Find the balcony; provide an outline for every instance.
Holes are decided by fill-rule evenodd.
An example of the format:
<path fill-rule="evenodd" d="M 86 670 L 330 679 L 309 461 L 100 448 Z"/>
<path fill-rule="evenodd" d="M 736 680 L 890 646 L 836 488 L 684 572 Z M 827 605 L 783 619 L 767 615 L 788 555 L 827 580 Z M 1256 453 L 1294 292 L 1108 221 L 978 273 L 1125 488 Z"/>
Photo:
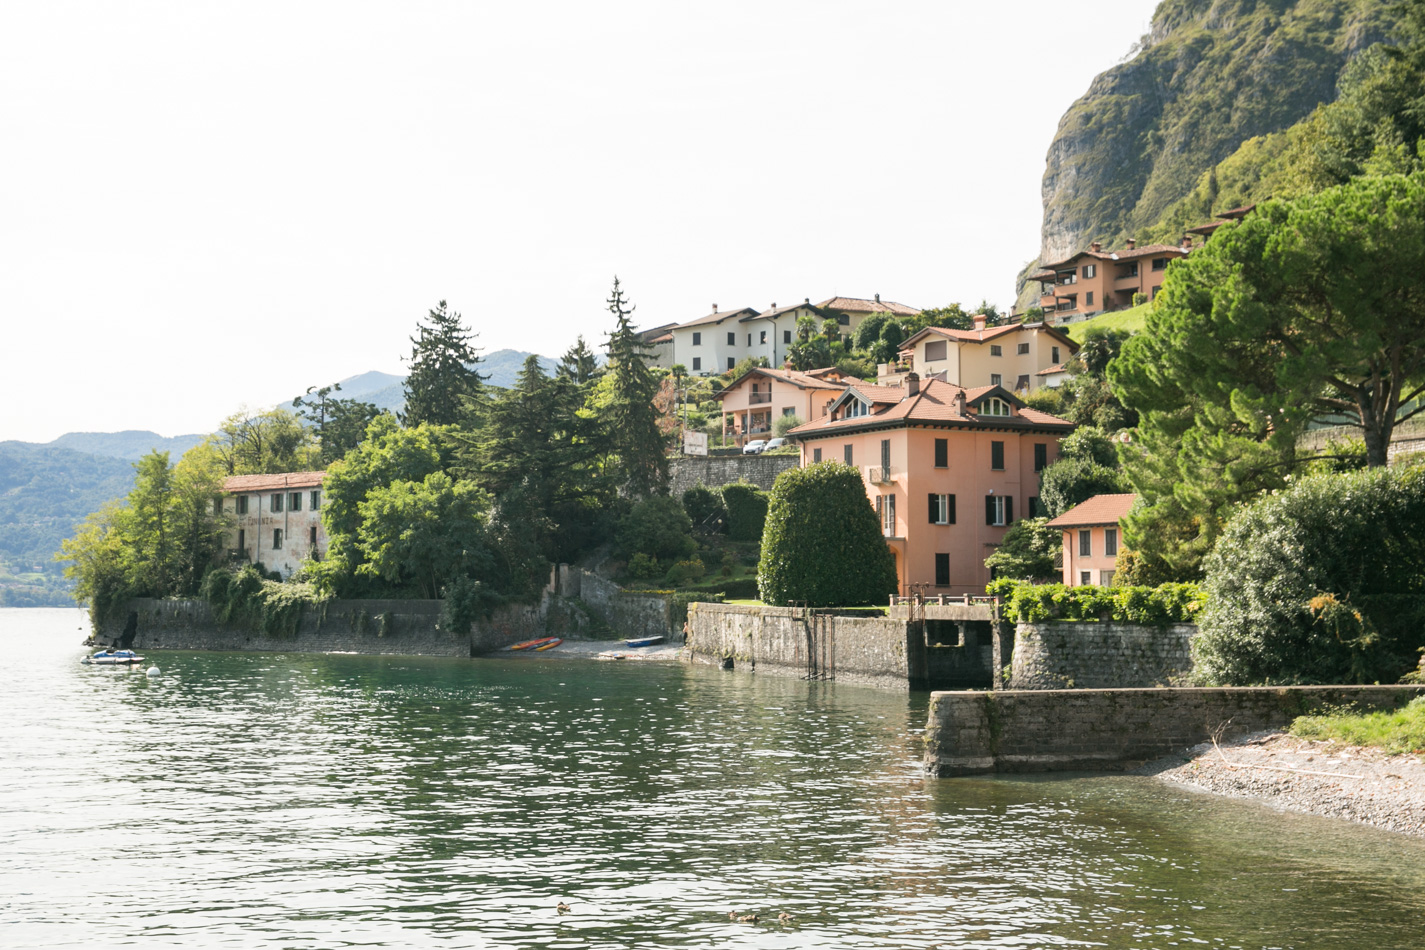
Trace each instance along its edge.
<path fill-rule="evenodd" d="M 872 467 L 868 469 L 868 479 L 873 484 L 890 484 L 894 481 L 895 469 L 884 467 Z"/>
<path fill-rule="evenodd" d="M 768 404 L 772 402 L 772 394 L 769 392 L 752 391 L 749 395 L 749 405 Z"/>

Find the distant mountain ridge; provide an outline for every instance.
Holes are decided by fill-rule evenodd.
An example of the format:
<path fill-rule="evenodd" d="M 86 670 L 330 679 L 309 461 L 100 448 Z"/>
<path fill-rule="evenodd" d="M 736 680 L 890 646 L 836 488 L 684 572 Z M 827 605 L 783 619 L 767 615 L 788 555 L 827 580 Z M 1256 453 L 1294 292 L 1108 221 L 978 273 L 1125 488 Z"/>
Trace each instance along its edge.
<path fill-rule="evenodd" d="M 336 394 L 338 398 L 353 399 L 373 404 L 378 408 L 398 413 L 403 409 L 405 398 L 403 387 L 405 377 L 377 371 L 369 371 L 340 381 L 341 391 Z M 532 353 L 511 349 L 501 349 L 482 356 L 478 365 L 479 372 L 487 378 L 485 384 L 501 388 L 508 388 L 514 385 L 525 361 Z M 559 365 L 558 360 L 540 355 L 540 367 L 547 373 L 553 374 Z"/>
<path fill-rule="evenodd" d="M 167 437 L 145 430 L 126 430 L 112 433 L 74 432 L 65 434 L 43 446 L 53 448 L 60 448 L 110 458 L 136 460 L 152 451 L 168 451 L 174 461 L 191 448 L 201 442 L 207 435 L 198 433 Z M 22 445 L 36 445 L 33 443 L 12 443 Z"/>

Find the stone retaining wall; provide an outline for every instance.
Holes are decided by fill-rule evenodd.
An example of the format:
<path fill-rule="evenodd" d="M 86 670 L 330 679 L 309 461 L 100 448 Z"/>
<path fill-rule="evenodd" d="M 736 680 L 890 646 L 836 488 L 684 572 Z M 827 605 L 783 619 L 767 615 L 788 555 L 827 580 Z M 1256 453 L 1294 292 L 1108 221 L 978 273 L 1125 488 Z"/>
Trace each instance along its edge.
<path fill-rule="evenodd" d="M 681 497 L 683 492 L 699 484 L 714 488 L 733 482 L 745 481 L 765 490 L 770 490 L 777 476 L 787 470 L 799 466 L 799 456 L 793 455 L 781 456 L 737 455 L 722 457 L 684 457 L 670 460 L 670 491 L 675 498 Z"/>
<path fill-rule="evenodd" d="M 673 634 L 668 598 L 664 595 L 625 591 L 617 584 L 589 571 L 577 570 L 573 573 L 577 580 L 576 594 L 591 611 L 624 638 L 638 638 Z"/>
<path fill-rule="evenodd" d="M 926 739 L 926 770 L 941 777 L 989 773 L 1076 770 L 1121 770 L 1164 755 L 1181 752 L 1218 734 L 1218 739 L 1287 726 L 1295 717 L 1323 707 L 1394 708 L 1425 692 L 1425 686 L 1322 686 L 1318 687 L 1065 690 L 977 692 L 937 692 L 932 695 Z"/>
<path fill-rule="evenodd" d="M 1079 622 L 1050 622 L 1016 624 L 1015 646 L 1012 665 L 1011 688 L 1029 690 L 1084 688 L 1106 689 L 1163 686 L 1184 682 L 1192 670 L 1191 641 L 1198 628 L 1190 623 L 1158 627 L 1111 623 Z"/>
<path fill-rule="evenodd" d="M 879 617 L 839 616 L 787 608 L 697 603 L 689 606 L 689 630 L 686 644 L 690 660 L 730 664 L 733 668 L 829 680 L 852 684 L 904 689 L 926 678 L 924 641 L 911 634 L 905 621 Z"/>
<path fill-rule="evenodd" d="M 469 657 L 498 650 L 519 641 L 549 634 L 576 635 L 588 620 L 561 599 L 548 594 L 538 604 L 509 606 L 496 611 L 489 620 L 477 623 L 467 635 L 440 629 L 441 601 L 420 600 L 333 600 L 318 608 L 306 608 L 293 636 L 273 637 L 238 626 L 219 624 L 206 601 L 139 599 L 130 601 L 118 623 L 106 623 L 96 635 L 98 642 L 129 645 L 138 650 L 173 649 L 232 651 L 331 652 Z"/>

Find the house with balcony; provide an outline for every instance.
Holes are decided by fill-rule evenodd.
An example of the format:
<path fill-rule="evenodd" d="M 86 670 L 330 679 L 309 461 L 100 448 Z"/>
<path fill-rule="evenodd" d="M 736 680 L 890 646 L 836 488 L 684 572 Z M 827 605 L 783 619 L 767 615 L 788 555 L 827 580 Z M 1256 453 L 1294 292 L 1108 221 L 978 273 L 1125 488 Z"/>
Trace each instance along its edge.
<path fill-rule="evenodd" d="M 288 579 L 306 558 L 319 560 L 328 547 L 321 515 L 324 471 L 291 473 L 233 476 L 224 480 L 224 495 L 214 501 L 215 514 L 231 523 L 224 545 L 232 559 L 243 563 L 260 564 Z"/>
<path fill-rule="evenodd" d="M 878 384 L 897 385 L 911 372 L 924 380 L 935 379 L 968 388 L 999 386 L 1022 395 L 1049 384 L 1050 375 L 1044 375 L 1043 371 L 1063 364 L 1078 351 L 1079 345 L 1062 331 L 1042 323 L 1016 323 L 988 327 L 985 314 L 975 314 L 971 330 L 929 327 L 902 342 L 898 364 L 881 364 L 878 368 Z"/>
<path fill-rule="evenodd" d="M 1039 281 L 1041 286 L 1039 302 L 1046 323 L 1061 324 L 1087 318 L 1099 313 L 1129 308 L 1138 294 L 1149 300 L 1155 297 L 1163 281 L 1168 265 L 1174 260 L 1186 257 L 1192 250 L 1191 237 L 1186 235 L 1178 246 L 1157 244 L 1140 247 L 1130 238 L 1120 250 L 1105 251 L 1099 242 L 1093 242 L 1088 249 L 1058 262 L 1045 265 L 1027 279 Z"/>
<path fill-rule="evenodd" d="M 1217 229 L 1233 221 L 1239 221 L 1244 219 L 1255 210 L 1256 204 L 1252 203 L 1244 206 L 1240 206 L 1217 213 L 1214 220 L 1187 230 L 1188 234 L 1201 236 L 1204 242 L 1212 236 Z"/>
<path fill-rule="evenodd" d="M 1071 586 L 1111 586 L 1115 572 L 1117 557 L 1122 546 L 1122 521 L 1138 498 L 1135 493 L 1096 495 L 1049 521 L 1046 527 L 1062 529 L 1063 533 L 1063 584 Z"/>
<path fill-rule="evenodd" d="M 1074 429 L 1070 422 L 1029 408 L 1004 386 L 964 387 L 937 379 L 925 381 L 912 372 L 894 387 L 853 382 L 829 405 L 827 415 L 791 430 L 799 443 L 802 467 L 832 460 L 853 466 L 861 472 L 870 504 L 876 510 L 887 544 L 894 555 L 901 594 L 981 594 L 991 577 L 984 563 L 1015 519 L 1039 513 L 1039 472 L 1058 457 L 1060 440 Z"/>
<path fill-rule="evenodd" d="M 754 368 L 745 373 L 715 396 L 721 404 L 724 421 L 724 436 L 741 446 L 751 439 L 768 437 L 777 418 L 794 415 L 803 422 L 821 418 L 831 402 L 845 390 L 848 379 L 835 367 L 800 372 L 787 369 Z"/>

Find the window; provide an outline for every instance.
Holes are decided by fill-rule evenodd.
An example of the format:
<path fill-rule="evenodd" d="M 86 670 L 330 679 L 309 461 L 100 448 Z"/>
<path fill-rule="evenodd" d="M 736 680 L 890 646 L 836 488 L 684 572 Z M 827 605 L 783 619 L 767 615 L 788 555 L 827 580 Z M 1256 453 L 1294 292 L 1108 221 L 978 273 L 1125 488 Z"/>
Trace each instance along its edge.
<path fill-rule="evenodd" d="M 849 314 L 843 313 L 837 313 L 836 319 L 838 324 L 844 326 L 849 326 L 850 318 Z"/>
<path fill-rule="evenodd" d="M 318 537 L 318 530 L 316 526 L 311 526 L 309 530 L 309 542 L 312 548 L 316 548 Z"/>
<path fill-rule="evenodd" d="M 702 341 L 701 340 L 701 332 L 693 332 L 692 346 L 700 346 Z"/>
<path fill-rule="evenodd" d="M 998 357 L 1002 356 L 1002 346 L 997 344 L 991 344 L 990 349 L 990 355 L 993 357 Z"/>
<path fill-rule="evenodd" d="M 843 450 L 844 462 L 848 465 L 854 465 L 853 458 L 853 444 L 845 444 Z"/>
<path fill-rule="evenodd" d="M 986 524 L 993 526 L 1003 526 L 1009 524 L 1013 518 L 1013 506 L 1011 496 L 991 495 L 986 497 Z"/>
<path fill-rule="evenodd" d="M 760 338 L 759 340 L 760 344 L 765 345 L 767 342 L 767 330 L 762 330 L 764 331 L 760 331 Z"/>
<path fill-rule="evenodd" d="M 1096 276 L 1096 264 L 1090 264 L 1082 266 L 1082 276 L 1086 279 L 1092 278 Z"/>
<path fill-rule="evenodd" d="M 998 398 L 990 398 L 983 403 L 980 410 L 980 415 L 999 416 L 1010 416 L 1012 412 L 1010 405 L 1005 401 Z M 999 376 L 995 376 L 991 378 L 997 385 Z"/>
<path fill-rule="evenodd" d="M 1080 586 L 1091 586 L 1091 571 L 1080 571 Z"/>
<path fill-rule="evenodd" d="M 876 495 L 876 509 L 882 525 L 883 537 L 896 537 L 895 495 Z"/>
<path fill-rule="evenodd" d="M 1079 544 L 1079 556 L 1091 556 L 1091 530 L 1081 530 L 1078 532 Z"/>
<path fill-rule="evenodd" d="M 248 496 L 239 496 L 235 498 L 235 513 L 238 515 L 246 515 L 248 512 Z"/>
<path fill-rule="evenodd" d="M 1002 441 L 991 441 L 991 466 L 993 470 L 1004 470 L 1005 466 L 1004 449 L 1006 444 Z"/>
<path fill-rule="evenodd" d="M 950 558 L 948 553 L 937 553 L 935 556 L 935 585 L 938 587 L 948 587 L 950 584 Z"/>
<path fill-rule="evenodd" d="M 1092 306 L 1094 303 L 1094 293 L 1090 291 L 1085 293 L 1085 306 Z"/>
<path fill-rule="evenodd" d="M 237 551 L 245 551 L 246 547 L 245 529 L 239 529 L 237 533 Z"/>
<path fill-rule="evenodd" d="M 946 525 L 955 523 L 955 494 L 944 494 L 930 493 L 928 497 L 929 505 L 929 523 L 934 524 Z"/>
<path fill-rule="evenodd" d="M 727 344 L 730 346 L 735 345 L 735 339 L 736 337 L 735 332 L 727 332 Z"/>
<path fill-rule="evenodd" d="M 785 407 L 782 411 L 782 416 L 786 417 L 795 415 L 796 411 L 794 407 Z"/>
<path fill-rule="evenodd" d="M 274 513 L 279 513 L 283 511 L 284 494 L 280 493 L 276 493 L 271 496 L 270 505 L 270 511 Z"/>
<path fill-rule="evenodd" d="M 1036 443 L 1034 446 L 1034 472 L 1041 472 L 1047 465 L 1047 444 L 1043 443 Z"/>
<path fill-rule="evenodd" d="M 1156 258 L 1152 260 L 1152 271 L 1162 271 L 1166 268 L 1168 261 L 1166 258 Z"/>
<path fill-rule="evenodd" d="M 1046 514 L 1040 501 L 1039 496 L 1030 496 L 1028 499 L 1028 517 L 1033 518 L 1044 516 Z"/>
<path fill-rule="evenodd" d="M 1017 377 L 1016 385 L 1015 388 L 1016 392 L 1023 392 L 1028 390 L 1030 386 L 1030 377 L 1026 374 Z"/>
<path fill-rule="evenodd" d="M 752 344 L 752 336 L 751 332 L 747 332 L 747 345 L 750 347 Z"/>
<path fill-rule="evenodd" d="M 692 362 L 692 368 L 695 372 L 701 370 L 701 357 L 693 357 Z"/>
<path fill-rule="evenodd" d="M 783 344 L 790 344 L 792 341 L 792 330 L 783 330 Z"/>
<path fill-rule="evenodd" d="M 310 494 L 310 510 L 315 511 L 320 509 L 321 505 L 321 490 L 313 490 Z"/>
<path fill-rule="evenodd" d="M 817 448 L 813 450 L 813 461 L 814 463 L 822 461 L 822 448 Z"/>
<path fill-rule="evenodd" d="M 294 492 L 289 494 L 289 510 L 295 512 L 300 511 L 302 506 L 302 492 Z"/>
<path fill-rule="evenodd" d="M 283 535 L 282 529 L 274 529 L 272 547 L 273 550 L 278 550 L 282 549 Z"/>
<path fill-rule="evenodd" d="M 1017 355 L 1028 355 L 1030 351 L 1030 346 L 1028 342 L 1017 344 Z"/>
<path fill-rule="evenodd" d="M 1112 586 L 1115 570 L 1104 570 L 1100 572 L 1100 581 L 1101 585 L 1107 587 Z"/>
<path fill-rule="evenodd" d="M 991 386 L 998 386 L 1002 385 L 1002 374 L 991 374 L 990 379 Z"/>
<path fill-rule="evenodd" d="M 736 362 L 734 357 L 728 357 L 726 363 L 727 361 L 727 369 L 730 370 L 734 369 Z"/>
<path fill-rule="evenodd" d="M 939 361 L 947 358 L 947 342 L 943 340 L 926 342 L 924 353 L 924 358 L 926 362 Z"/>
<path fill-rule="evenodd" d="M 1060 363 L 1060 349 L 1057 345 L 1051 348 L 1051 357 L 1052 363 L 1056 365 Z"/>
<path fill-rule="evenodd" d="M 215 517 L 221 517 L 223 514 L 223 500 L 220 496 L 213 499 L 213 513 Z"/>
<path fill-rule="evenodd" d="M 842 418 L 854 418 L 869 415 L 870 411 L 869 406 L 857 399 L 853 398 L 846 403 Z"/>
<path fill-rule="evenodd" d="M 889 472 L 891 465 L 891 445 L 890 440 L 881 440 L 881 466 L 884 471 Z"/>
<path fill-rule="evenodd" d="M 1137 262 L 1132 262 L 1128 264 L 1124 277 L 1135 277 L 1139 276 L 1139 267 Z"/>
<path fill-rule="evenodd" d="M 1116 528 L 1106 528 L 1104 534 L 1104 552 L 1105 556 L 1116 556 L 1118 552 L 1118 540 Z"/>
<path fill-rule="evenodd" d="M 948 439 L 934 439 L 934 466 L 937 468 L 944 468 L 948 467 Z"/>

